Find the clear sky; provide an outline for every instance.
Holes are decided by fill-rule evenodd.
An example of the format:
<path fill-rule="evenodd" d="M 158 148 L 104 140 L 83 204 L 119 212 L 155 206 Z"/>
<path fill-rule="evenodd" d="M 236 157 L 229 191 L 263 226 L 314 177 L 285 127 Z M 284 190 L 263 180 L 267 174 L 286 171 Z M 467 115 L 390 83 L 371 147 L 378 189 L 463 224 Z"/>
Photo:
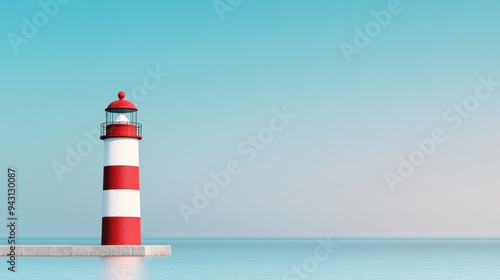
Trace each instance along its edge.
<path fill-rule="evenodd" d="M 298 0 L 276 1 L 253 0 L 187 1 L 51 1 L 0 1 L 0 88 L 3 130 L 0 151 L 1 172 L 0 197 L 1 220 L 6 216 L 6 170 L 9 165 L 18 168 L 19 235 L 25 236 L 62 236 L 99 237 L 101 221 L 103 147 L 94 133 L 104 116 L 104 109 L 122 89 L 137 106 L 144 133 L 140 151 L 143 237 L 206 236 L 338 236 L 499 237 L 500 157 L 500 54 L 498 1 L 364 1 Z M 228 164 L 237 171 L 224 188 L 210 174 L 226 170 Z"/>

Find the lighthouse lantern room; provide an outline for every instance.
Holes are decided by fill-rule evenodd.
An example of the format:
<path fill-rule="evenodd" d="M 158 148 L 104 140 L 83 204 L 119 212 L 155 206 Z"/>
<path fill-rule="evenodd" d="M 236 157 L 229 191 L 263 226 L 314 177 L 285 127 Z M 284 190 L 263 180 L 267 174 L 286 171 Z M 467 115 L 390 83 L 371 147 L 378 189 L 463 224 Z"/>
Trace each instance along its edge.
<path fill-rule="evenodd" d="M 101 125 L 101 140 L 112 137 L 121 137 L 125 135 L 129 137 L 134 137 L 138 139 L 142 139 L 142 124 L 137 122 L 137 108 L 133 103 L 125 99 L 126 94 L 123 91 L 118 94 L 119 99 L 111 103 L 106 109 L 106 122 Z"/>

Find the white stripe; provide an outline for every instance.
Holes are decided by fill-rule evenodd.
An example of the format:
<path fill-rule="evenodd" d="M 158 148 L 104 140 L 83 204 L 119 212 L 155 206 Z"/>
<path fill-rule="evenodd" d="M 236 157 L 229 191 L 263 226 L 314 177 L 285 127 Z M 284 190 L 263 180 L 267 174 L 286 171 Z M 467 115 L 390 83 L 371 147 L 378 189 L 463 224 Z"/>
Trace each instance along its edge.
<path fill-rule="evenodd" d="M 104 166 L 114 166 L 118 165 L 131 166 L 139 166 L 139 140 L 131 138 L 109 138 L 104 140 L 104 150 L 105 157 L 104 162 Z"/>
<path fill-rule="evenodd" d="M 136 190 L 105 190 L 103 193 L 103 217 L 140 217 L 140 191 Z"/>

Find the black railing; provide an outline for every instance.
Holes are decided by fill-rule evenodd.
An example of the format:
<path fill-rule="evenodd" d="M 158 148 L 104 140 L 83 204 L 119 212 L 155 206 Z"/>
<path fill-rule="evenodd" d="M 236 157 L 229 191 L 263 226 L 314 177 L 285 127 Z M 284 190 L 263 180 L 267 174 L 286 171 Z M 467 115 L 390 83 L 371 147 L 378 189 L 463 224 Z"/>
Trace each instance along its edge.
<path fill-rule="evenodd" d="M 142 137 L 142 124 L 135 122 L 107 122 L 100 125 L 101 138 L 106 136 L 110 137 L 114 136 L 118 136 L 117 133 L 121 135 L 131 136 L 138 137 Z"/>

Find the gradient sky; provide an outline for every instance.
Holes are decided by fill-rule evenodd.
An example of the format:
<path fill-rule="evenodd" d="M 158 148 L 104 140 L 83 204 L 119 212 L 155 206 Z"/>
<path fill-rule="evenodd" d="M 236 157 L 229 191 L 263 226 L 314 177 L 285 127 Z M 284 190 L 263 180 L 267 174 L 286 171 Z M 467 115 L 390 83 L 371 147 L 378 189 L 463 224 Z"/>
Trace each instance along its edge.
<path fill-rule="evenodd" d="M 59 180 L 53 169 L 54 162 L 65 164 L 67 148 L 74 149 L 87 139 L 83 132 L 98 128 L 106 107 L 122 89 L 139 108 L 139 120 L 144 125 L 144 138 L 141 142 L 141 184 L 143 237 L 206 236 L 304 236 L 492 237 L 500 235 L 500 225 L 498 221 L 500 190 L 500 86 L 455 130 L 443 118 L 443 113 L 473 94 L 480 78 L 492 75 L 493 81 L 500 81 L 499 1 L 401 1 L 402 12 L 391 15 L 391 21 L 348 63 L 339 46 L 343 42 L 353 45 L 357 27 L 363 29 L 373 18 L 370 12 L 386 9 L 390 1 L 334 1 L 328 0 L 244 1 L 219 17 L 211 1 L 170 0 L 166 1 L 75 1 L 60 5 L 56 14 L 15 52 L 9 36 L 22 35 L 23 17 L 33 23 L 33 16 L 43 10 L 38 2 L 0 1 L 0 75 L 3 133 L 0 149 L 1 167 L 15 166 L 19 174 L 19 235 L 24 236 L 63 236 L 100 237 L 103 147 L 101 142 L 72 171 Z M 187 225 L 178 207 L 192 202 L 194 188 L 201 189 L 212 180 L 208 173 L 222 170 L 231 159 L 240 162 L 243 171 Z M 435 128 L 442 128 L 448 138 L 406 181 L 391 191 L 383 175 L 388 171 L 397 172 L 400 155 L 407 158 L 416 148 L 414 140 L 428 138 Z M 276 110 L 285 108 L 297 116 L 249 163 L 238 151 L 239 144 L 268 126 Z M 156 67 L 170 74 L 142 98 L 132 98 L 133 89 Z M 0 198 L 1 220 L 6 214 L 6 172 L 2 170 Z"/>

